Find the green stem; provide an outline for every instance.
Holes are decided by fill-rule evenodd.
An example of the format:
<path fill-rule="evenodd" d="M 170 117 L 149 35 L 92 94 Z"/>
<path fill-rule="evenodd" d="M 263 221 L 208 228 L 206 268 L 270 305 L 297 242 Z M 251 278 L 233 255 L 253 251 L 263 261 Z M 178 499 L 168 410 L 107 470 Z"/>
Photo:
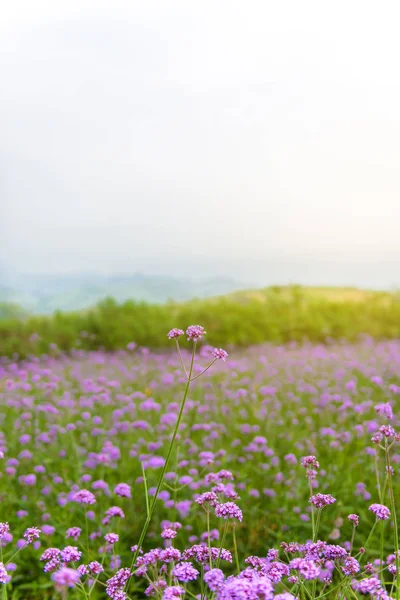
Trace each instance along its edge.
<path fill-rule="evenodd" d="M 89 561 L 89 530 L 87 513 L 86 506 L 85 508 L 85 520 L 86 538 L 87 554 L 86 558 L 87 564 Z"/>
<path fill-rule="evenodd" d="M 181 352 L 180 346 L 179 343 L 178 338 L 176 338 L 176 344 L 178 353 L 180 358 L 181 364 L 185 373 L 186 377 L 189 378 L 189 375 L 186 369 Z"/>
<path fill-rule="evenodd" d="M 400 571 L 399 556 L 399 543 L 398 528 L 395 502 L 391 469 L 389 450 L 387 446 L 387 438 L 385 438 L 385 452 L 386 458 L 387 476 L 390 500 L 392 513 L 394 532 L 394 541 L 396 560 L 396 600 L 399 600 L 400 594 L 400 576 L 399 569 Z"/>
<path fill-rule="evenodd" d="M 78 586 L 81 588 L 86 599 L 90 598 L 89 597 L 82 582 L 78 582 Z M 65 592 L 67 593 L 66 589 Z M 67 597 L 66 595 L 65 598 Z"/>
<path fill-rule="evenodd" d="M 233 538 L 234 550 L 237 573 L 239 574 L 240 573 L 240 569 L 238 553 L 236 537 L 236 526 L 234 523 L 233 528 Z"/>
<path fill-rule="evenodd" d="M 377 525 L 378 521 L 379 520 L 375 520 L 374 524 L 373 525 L 365 543 L 364 544 L 364 548 L 365 550 L 367 546 L 369 542 L 369 541 L 373 534 Z M 361 559 L 359 562 L 361 563 Z M 359 554 L 358 552 L 357 556 Z M 365 554 L 364 555 L 365 557 Z"/>
<path fill-rule="evenodd" d="M 192 378 L 191 377 L 191 381 L 193 381 L 200 377 L 202 375 L 213 366 L 217 359 L 215 359 L 205 368 L 197 375 Z"/>
<path fill-rule="evenodd" d="M 148 492 L 147 481 L 144 467 L 143 462 L 141 462 L 142 472 L 145 491 L 146 508 L 146 512 L 147 518 L 149 515 L 149 503 Z"/>
<path fill-rule="evenodd" d="M 301 585 L 301 589 L 303 593 L 303 597 L 307 595 L 310 600 L 313 600 L 311 595 L 306 586 L 305 586 L 303 581 L 299 584 Z"/>
<path fill-rule="evenodd" d="M 217 568 L 219 568 L 221 558 L 222 550 L 224 546 L 226 536 L 229 522 L 227 520 L 224 527 L 224 528 L 222 537 L 221 542 L 219 555 L 217 561 Z"/>
<path fill-rule="evenodd" d="M 318 600 L 325 597 L 329 595 L 334 591 L 337 590 L 343 586 L 344 582 L 342 579 L 335 587 L 329 589 L 327 592 L 320 594 L 322 595 L 317 596 L 315 600 Z"/>
<path fill-rule="evenodd" d="M 190 386 L 196 349 L 196 342 L 194 342 L 193 346 L 191 362 L 189 373 L 182 400 L 178 417 L 170 444 L 168 450 L 166 458 L 157 486 L 155 494 L 150 505 L 150 509 L 141 532 L 137 547 L 132 560 L 131 567 L 131 572 L 138 557 L 151 520 L 159 493 L 163 483 L 164 478 L 170 459 L 175 443 L 179 428 L 182 418 L 184 409 Z"/>
<path fill-rule="evenodd" d="M 7 584 L 3 584 L 2 591 L 2 600 L 7 600 L 8 596 L 7 595 Z M 3 551 L 2 540 L 0 540 L 0 559 L 3 564 Z"/>
<path fill-rule="evenodd" d="M 101 573 L 97 574 L 92 584 L 89 588 L 88 595 L 88 597 L 89 599 L 98 581 L 100 574 Z M 104 551 L 102 555 L 101 566 L 105 565 L 104 564 L 104 562 L 106 555 L 106 554 Z M 100 581 L 99 583 L 101 583 Z"/>
<path fill-rule="evenodd" d="M 315 532 L 313 535 L 313 542 L 316 542 L 316 539 L 317 537 L 320 524 L 321 518 L 322 509 L 319 509 L 317 513 L 315 528 Z"/>
<path fill-rule="evenodd" d="M 350 547 L 350 555 L 352 554 L 353 546 L 354 542 L 355 534 L 356 527 L 353 525 L 351 540 Z"/>
<path fill-rule="evenodd" d="M 314 506 L 315 505 L 311 504 L 311 508 L 312 528 L 312 540 L 315 541 L 315 521 Z M 312 485 L 312 481 L 313 480 L 309 479 L 309 486 L 310 498 L 312 497 L 313 493 Z"/>
<path fill-rule="evenodd" d="M 375 459 L 375 469 L 377 484 L 379 499 L 380 503 L 382 504 L 383 502 L 381 485 L 379 471 L 379 464 L 378 466 L 379 457 L 378 452 L 376 452 Z"/>
<path fill-rule="evenodd" d="M 190 596 L 196 600 L 198 600 L 198 597 L 193 594 L 190 590 L 185 589 L 185 592 L 190 595 Z"/>
<path fill-rule="evenodd" d="M 27 547 L 27 544 L 25 544 L 25 545 L 18 549 L 12 554 L 10 558 L 8 558 L 5 564 L 6 567 L 15 557 L 21 550 Z"/>
<path fill-rule="evenodd" d="M 178 467 L 179 459 L 180 447 L 178 443 L 177 447 L 175 464 L 174 469 L 175 476 L 174 481 L 174 488 L 169 487 L 173 493 L 173 503 L 174 511 L 174 521 L 178 521 L 178 511 L 176 507 L 177 501 L 177 494 L 179 489 L 177 485 L 178 481 Z"/>
<path fill-rule="evenodd" d="M 206 511 L 207 525 L 207 537 L 208 541 L 209 561 L 209 566 L 211 570 L 212 568 L 211 547 L 210 530 L 210 513 L 208 507 Z"/>

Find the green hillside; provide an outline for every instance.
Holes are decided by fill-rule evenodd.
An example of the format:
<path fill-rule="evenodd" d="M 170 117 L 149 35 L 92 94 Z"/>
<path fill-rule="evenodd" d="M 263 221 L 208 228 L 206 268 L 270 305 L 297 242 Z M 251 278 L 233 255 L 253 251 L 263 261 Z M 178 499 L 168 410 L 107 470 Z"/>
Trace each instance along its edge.
<path fill-rule="evenodd" d="M 27 311 L 19 305 L 15 303 L 5 302 L 0 302 L 0 320 L 13 320 L 18 319 L 16 320 L 24 319 L 28 318 L 29 312 Z"/>
<path fill-rule="evenodd" d="M 366 291 L 348 288 L 303 288 L 299 286 L 290 286 L 240 292 L 214 298 L 178 303 L 152 304 L 130 301 L 119 304 L 113 299 L 105 299 L 90 310 L 67 313 L 57 312 L 50 316 L 31 316 L 25 319 L 13 317 L 0 321 L 0 355 L 9 356 L 16 353 L 20 356 L 48 352 L 51 344 L 55 344 L 59 350 L 69 351 L 74 348 L 112 350 L 125 347 L 128 343 L 133 341 L 140 345 L 159 349 L 167 346 L 166 332 L 173 326 L 183 327 L 191 323 L 202 323 L 210 332 L 208 339 L 210 344 L 222 342 L 226 345 L 245 346 L 266 342 L 282 343 L 290 341 L 324 341 L 329 338 L 354 340 L 364 333 L 376 338 L 389 338 L 400 337 L 400 296 L 396 293 Z"/>
<path fill-rule="evenodd" d="M 224 297 L 228 300 L 241 303 L 256 300 L 260 302 L 266 302 L 274 297 L 278 297 L 283 300 L 292 301 L 296 297 L 302 297 L 304 301 L 322 300 L 338 302 L 363 302 L 371 300 L 377 300 L 381 301 L 385 299 L 390 302 L 397 297 L 400 301 L 400 292 L 386 292 L 348 287 L 306 287 L 293 285 L 291 286 L 274 286 L 258 289 L 233 292 Z"/>

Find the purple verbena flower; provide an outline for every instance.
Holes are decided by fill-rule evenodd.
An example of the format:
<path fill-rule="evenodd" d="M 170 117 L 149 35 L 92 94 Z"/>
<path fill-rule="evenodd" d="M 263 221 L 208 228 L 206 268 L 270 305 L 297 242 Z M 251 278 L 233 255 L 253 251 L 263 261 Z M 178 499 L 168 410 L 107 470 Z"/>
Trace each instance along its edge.
<path fill-rule="evenodd" d="M 0 562 L 0 583 L 3 584 L 7 584 L 11 581 L 11 577 L 8 573 L 3 563 L 4 562 Z"/>
<path fill-rule="evenodd" d="M 388 403 L 380 403 L 382 404 L 377 404 L 375 407 L 376 412 L 381 415 L 390 420 L 393 418 L 393 411 L 391 405 Z"/>
<path fill-rule="evenodd" d="M 191 325 L 186 329 L 187 340 L 196 342 L 200 340 L 206 333 L 206 332 L 202 326 L 198 325 Z"/>
<path fill-rule="evenodd" d="M 222 518 L 227 519 L 236 519 L 240 522 L 242 521 L 243 517 L 242 511 L 240 509 L 235 503 L 231 502 L 219 504 L 215 507 L 215 515 Z"/>
<path fill-rule="evenodd" d="M 181 552 L 177 549 L 171 546 L 159 552 L 159 560 L 162 562 L 168 563 L 175 562 L 179 561 L 181 557 Z"/>
<path fill-rule="evenodd" d="M 183 335 L 184 333 L 184 331 L 175 327 L 168 332 L 167 337 L 170 339 L 176 339 Z"/>
<path fill-rule="evenodd" d="M 219 559 L 229 561 L 231 564 L 232 560 L 232 556 L 231 552 L 223 548 L 222 549 L 215 547 L 208 548 L 207 544 L 195 544 L 195 545 L 185 550 L 182 554 L 182 558 L 185 560 L 190 560 L 192 559 L 202 564 L 207 564 L 211 555 L 212 562 L 213 562 Z"/>
<path fill-rule="evenodd" d="M 169 586 L 164 589 L 163 596 L 162 595 L 163 600 L 174 600 L 178 599 L 185 594 L 185 589 L 180 586 Z"/>
<path fill-rule="evenodd" d="M 268 577 L 256 574 L 247 573 L 246 577 L 244 573 L 234 577 L 235 576 L 228 577 L 219 589 L 217 596 L 218 600 L 257 599 L 268 600 L 272 600 L 274 594 L 272 584 Z"/>
<path fill-rule="evenodd" d="M 215 348 L 212 353 L 212 354 L 215 359 L 219 359 L 225 361 L 228 356 L 228 353 L 224 350 L 221 348 Z"/>
<path fill-rule="evenodd" d="M 107 595 L 114 600 L 123 600 L 127 597 L 123 589 L 131 575 L 131 572 L 129 568 L 124 568 L 118 570 L 115 575 L 106 581 L 107 586 L 106 591 Z"/>
<path fill-rule="evenodd" d="M 308 469 L 310 468 L 314 469 L 318 469 L 320 465 L 319 464 L 319 463 L 314 455 L 310 455 L 301 458 L 301 464 L 304 468 Z"/>
<path fill-rule="evenodd" d="M 381 504 L 374 503 L 369 506 L 369 510 L 374 513 L 377 519 L 381 520 L 385 520 L 389 519 L 391 513 L 390 512 L 389 508 Z"/>
<path fill-rule="evenodd" d="M 355 527 L 359 525 L 359 516 L 355 514 L 351 514 L 348 516 L 348 520 L 353 523 L 354 528 Z"/>
<path fill-rule="evenodd" d="M 23 535 L 24 538 L 28 544 L 33 542 L 38 539 L 39 539 L 41 531 L 39 528 L 35 527 L 31 527 L 27 529 Z"/>
<path fill-rule="evenodd" d="M 374 576 L 373 577 L 365 578 L 359 581 L 353 581 L 351 585 L 354 590 L 358 591 L 363 594 L 370 594 L 376 597 L 381 597 L 383 591 L 382 585 L 378 577 Z"/>
<path fill-rule="evenodd" d="M 73 538 L 75 542 L 78 538 L 79 538 L 82 532 L 82 529 L 78 527 L 72 527 L 66 530 L 66 538 Z"/>
<path fill-rule="evenodd" d="M 47 561 L 55 559 L 59 557 L 61 553 L 61 549 L 51 547 L 51 548 L 46 549 L 42 554 L 40 558 L 41 561 Z"/>
<path fill-rule="evenodd" d="M 8 535 L 10 530 L 8 522 L 4 522 L 6 523 L 0 523 L 0 540 L 2 540 Z"/>
<path fill-rule="evenodd" d="M 347 576 L 354 575 L 360 571 L 360 565 L 356 559 L 350 556 L 345 559 L 341 568 L 342 568 L 343 573 Z"/>
<path fill-rule="evenodd" d="M 169 528 L 164 529 L 161 534 L 161 537 L 164 539 L 173 539 L 176 537 L 177 533 L 175 530 L 169 527 Z"/>
<path fill-rule="evenodd" d="M 181 582 L 186 583 L 193 580 L 197 579 L 199 575 L 199 571 L 193 567 L 190 562 L 182 562 L 177 564 L 172 571 L 172 575 Z"/>
<path fill-rule="evenodd" d="M 128 484 L 124 483 L 118 483 L 114 488 L 114 493 L 120 496 L 121 497 L 131 498 L 131 488 Z"/>
<path fill-rule="evenodd" d="M 210 506 L 215 507 L 218 503 L 218 499 L 217 495 L 213 492 L 205 492 L 196 498 L 195 502 L 201 506 L 205 504 L 209 504 Z"/>
<path fill-rule="evenodd" d="M 329 494 L 324 494 L 318 493 L 310 498 L 309 502 L 315 506 L 319 509 L 321 509 L 328 505 L 334 504 L 337 501 L 334 497 Z"/>
<path fill-rule="evenodd" d="M 304 579 L 309 580 L 313 580 L 318 578 L 320 574 L 321 569 L 319 565 L 313 560 L 301 559 L 298 564 L 297 568 Z"/>
<path fill-rule="evenodd" d="M 114 544 L 118 542 L 119 540 L 119 535 L 115 533 L 106 533 L 104 537 L 105 541 L 109 544 Z"/>
<path fill-rule="evenodd" d="M 92 505 L 96 503 L 96 499 L 93 493 L 85 489 L 82 489 L 78 491 L 73 495 L 73 501 L 81 504 Z"/>
<path fill-rule="evenodd" d="M 75 562 L 79 561 L 82 555 L 82 553 L 77 547 L 71 546 L 66 546 L 61 552 L 61 559 L 63 563 Z"/>
<path fill-rule="evenodd" d="M 388 438 L 389 437 L 395 437 L 396 433 L 396 432 L 392 426 L 390 425 L 383 425 L 379 428 L 379 432 L 384 436 Z"/>
<path fill-rule="evenodd" d="M 53 581 L 57 584 L 57 586 L 70 588 L 75 587 L 76 583 L 80 580 L 80 574 L 77 570 L 62 566 L 59 570 L 53 573 L 52 576 Z"/>
<path fill-rule="evenodd" d="M 83 564 L 82 564 L 77 567 L 77 569 L 78 573 L 82 576 L 88 575 L 89 574 L 89 570 L 87 565 Z"/>
<path fill-rule="evenodd" d="M 98 562 L 97 561 L 93 561 L 89 563 L 88 567 L 91 573 L 97 575 L 104 571 L 104 569 L 102 565 Z"/>
<path fill-rule="evenodd" d="M 123 511 L 120 507 L 114 506 L 112 507 L 110 507 L 106 512 L 106 516 L 109 517 L 114 517 L 125 518 L 125 515 Z"/>
<path fill-rule="evenodd" d="M 223 583 L 225 578 L 223 572 L 218 568 L 213 568 L 204 574 L 204 580 L 207 585 L 212 592 L 218 592 L 221 587 Z"/>

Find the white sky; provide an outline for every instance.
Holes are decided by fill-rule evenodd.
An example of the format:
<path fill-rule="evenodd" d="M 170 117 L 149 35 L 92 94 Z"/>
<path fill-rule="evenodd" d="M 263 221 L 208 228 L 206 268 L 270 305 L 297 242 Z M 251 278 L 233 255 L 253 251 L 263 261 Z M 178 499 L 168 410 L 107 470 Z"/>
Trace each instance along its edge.
<path fill-rule="evenodd" d="M 58 272 L 82 270 L 184 274 L 226 274 L 267 284 L 278 278 L 304 282 L 370 285 L 400 285 L 400 35 L 400 5 L 397 1 L 219 0 L 41 1 L 13 1 L 2 7 L 0 23 L 0 263 L 24 271 Z"/>

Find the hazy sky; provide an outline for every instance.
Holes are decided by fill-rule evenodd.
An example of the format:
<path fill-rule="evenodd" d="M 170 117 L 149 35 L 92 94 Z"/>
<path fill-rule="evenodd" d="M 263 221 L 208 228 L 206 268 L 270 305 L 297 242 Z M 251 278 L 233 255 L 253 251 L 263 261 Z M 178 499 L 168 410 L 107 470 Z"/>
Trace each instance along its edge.
<path fill-rule="evenodd" d="M 1 263 L 23 271 L 57 272 L 91 270 L 125 272 L 227 274 L 264 283 L 279 279 L 310 283 L 353 283 L 361 285 L 400 285 L 400 37 L 398 33 L 400 6 L 397 1 L 228 0 L 52 1 L 15 1 L 4 4 L 0 21 L 0 237 Z"/>

